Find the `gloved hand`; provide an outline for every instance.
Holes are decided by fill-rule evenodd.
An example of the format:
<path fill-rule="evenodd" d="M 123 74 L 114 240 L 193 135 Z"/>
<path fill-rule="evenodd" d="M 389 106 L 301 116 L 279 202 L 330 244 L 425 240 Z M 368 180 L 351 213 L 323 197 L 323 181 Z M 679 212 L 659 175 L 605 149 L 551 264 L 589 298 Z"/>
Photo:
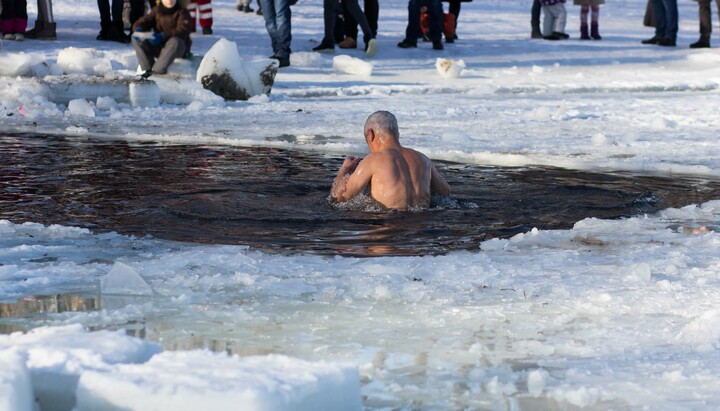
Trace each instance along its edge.
<path fill-rule="evenodd" d="M 138 28 L 133 31 L 133 35 L 131 36 L 135 41 L 139 43 L 142 42 L 142 38 L 139 38 L 141 37 L 135 35 L 135 33 L 141 33 L 144 31 L 140 28 Z"/>
<path fill-rule="evenodd" d="M 161 31 L 160 33 L 155 33 L 152 38 L 148 40 L 151 45 L 157 46 L 161 44 L 164 40 L 164 35 Z"/>

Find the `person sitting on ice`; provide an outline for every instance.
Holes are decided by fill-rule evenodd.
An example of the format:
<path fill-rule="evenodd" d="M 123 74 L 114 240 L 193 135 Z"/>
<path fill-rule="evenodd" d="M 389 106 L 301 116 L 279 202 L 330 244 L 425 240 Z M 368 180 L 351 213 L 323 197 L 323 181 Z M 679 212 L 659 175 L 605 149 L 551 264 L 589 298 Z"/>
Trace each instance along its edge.
<path fill-rule="evenodd" d="M 166 74 L 168 68 L 175 58 L 183 57 L 189 54 L 192 43 L 190 39 L 191 21 L 190 15 L 183 2 L 187 0 L 158 0 L 156 6 L 146 15 L 137 20 L 132 27 L 132 44 L 136 52 L 139 64 L 143 72 L 142 77 L 147 78 L 154 74 Z"/>
<path fill-rule="evenodd" d="M 389 209 L 407 210 L 413 208 L 429 208 L 432 194 L 447 196 L 451 193 L 449 186 L 428 157 L 412 149 L 402 147 L 399 141 L 399 130 L 397 120 L 392 113 L 385 111 L 377 111 L 369 116 L 364 127 L 365 139 L 371 153 L 363 159 L 350 156 L 345 159 L 332 186 L 331 198 L 338 202 L 345 202 L 362 192 L 369 185 L 371 197 Z"/>

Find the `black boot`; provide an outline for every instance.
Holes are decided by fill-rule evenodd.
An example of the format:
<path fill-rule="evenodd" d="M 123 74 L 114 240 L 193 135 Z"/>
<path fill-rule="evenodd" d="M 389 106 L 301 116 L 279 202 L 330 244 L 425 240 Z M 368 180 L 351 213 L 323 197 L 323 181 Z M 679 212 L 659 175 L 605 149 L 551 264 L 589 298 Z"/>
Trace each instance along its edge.
<path fill-rule="evenodd" d="M 710 41 L 709 37 L 701 36 L 697 42 L 690 44 L 690 48 L 709 48 L 710 46 Z"/>

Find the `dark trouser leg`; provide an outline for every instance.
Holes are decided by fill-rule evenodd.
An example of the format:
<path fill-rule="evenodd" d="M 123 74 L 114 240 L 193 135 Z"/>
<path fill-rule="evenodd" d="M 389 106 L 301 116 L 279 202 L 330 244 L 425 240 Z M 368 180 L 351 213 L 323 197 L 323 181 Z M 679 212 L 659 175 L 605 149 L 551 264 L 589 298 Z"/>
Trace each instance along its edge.
<path fill-rule="evenodd" d="M 698 0 L 699 12 L 699 21 L 700 39 L 709 39 L 711 35 L 712 30 L 711 17 L 710 0 Z"/>
<path fill-rule="evenodd" d="M 408 5 L 408 23 L 406 29 L 406 39 L 411 43 L 416 43 L 418 38 L 421 36 L 420 20 L 420 16 L 421 0 L 409 0 Z"/>
<path fill-rule="evenodd" d="M 171 37 L 162 48 L 159 55 L 152 68 L 154 73 L 161 74 L 165 74 L 168 68 L 175 58 L 182 57 L 185 49 L 185 42 L 181 39 L 177 37 Z"/>
<path fill-rule="evenodd" d="M 454 15 L 455 17 L 455 29 L 457 29 L 457 23 L 458 19 L 461 9 L 461 4 L 460 0 L 450 0 L 449 3 L 449 7 L 448 11 L 449 13 Z"/>
<path fill-rule="evenodd" d="M 531 26 L 534 30 L 536 27 L 539 31 L 540 24 L 540 20 L 542 7 L 540 0 L 534 0 L 531 11 Z"/>
<path fill-rule="evenodd" d="M 130 18 L 131 25 L 133 24 L 140 18 L 145 15 L 145 0 L 130 0 L 130 14 L 129 18 Z"/>
<path fill-rule="evenodd" d="M 665 8 L 661 0 L 652 0 L 654 19 L 655 17 L 655 36 L 658 38 L 665 38 L 666 21 L 666 17 Z"/>
<path fill-rule="evenodd" d="M 112 22 L 110 8 L 110 4 L 109 0 L 97 0 L 98 8 L 100 16 L 101 27 L 105 28 L 110 26 Z"/>
<path fill-rule="evenodd" d="M 369 26 L 372 31 L 374 36 L 376 36 L 378 31 L 379 5 L 378 0 L 364 0 L 364 13 L 368 22 Z"/>
<path fill-rule="evenodd" d="M 333 44 L 336 15 L 336 10 L 337 0 L 324 0 L 323 3 L 324 30 L 324 40 Z"/>
<path fill-rule="evenodd" d="M 355 20 L 359 23 L 364 35 L 365 43 L 375 36 L 374 35 L 363 12 L 360 7 L 357 0 L 343 0 L 348 10 Z"/>
<path fill-rule="evenodd" d="M 428 0 L 428 7 L 430 22 L 430 39 L 434 42 L 440 42 L 443 32 L 444 21 L 443 10 L 441 0 Z"/>

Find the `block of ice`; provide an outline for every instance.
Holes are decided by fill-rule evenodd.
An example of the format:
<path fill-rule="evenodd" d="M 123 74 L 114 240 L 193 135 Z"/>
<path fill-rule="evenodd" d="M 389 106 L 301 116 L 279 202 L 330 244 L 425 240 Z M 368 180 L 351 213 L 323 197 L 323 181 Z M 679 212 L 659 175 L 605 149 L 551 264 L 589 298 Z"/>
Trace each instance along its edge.
<path fill-rule="evenodd" d="M 26 366 L 30 373 L 35 397 L 38 401 L 42 410 L 71 410 L 75 405 L 75 391 L 80 374 L 88 370 L 93 371 L 110 370 L 114 364 L 144 362 L 161 350 L 158 345 L 128 336 L 123 330 L 113 332 L 109 331 L 86 332 L 79 323 L 69 326 L 36 328 L 27 333 L 15 333 L 8 335 L 0 335 L 0 350 L 13 348 L 27 355 Z"/>
<path fill-rule="evenodd" d="M 26 354 L 15 347 L 7 349 L 0 350 L 0 410 L 25 411 L 34 411 L 34 400 L 31 381 L 29 372 L 26 366 Z"/>
<path fill-rule="evenodd" d="M 37 55 L 28 53 L 0 53 L 0 76 L 21 76 L 29 73 L 33 65 L 40 63 L 40 59 Z"/>
<path fill-rule="evenodd" d="M 105 58 L 103 53 L 92 48 L 80 48 L 70 47 L 62 50 L 58 53 L 57 64 L 63 68 L 65 74 L 69 74 L 73 73 L 95 75 L 103 75 L 113 71 L 111 61 L 107 58 Z"/>
<path fill-rule="evenodd" d="M 101 279 L 101 293 L 106 294 L 146 295 L 153 295 L 153 290 L 145 281 L 134 269 L 127 265 L 117 261 L 110 272 Z"/>
<path fill-rule="evenodd" d="M 338 55 L 333 58 L 333 69 L 335 73 L 342 74 L 347 74 L 365 76 L 372 76 L 373 64 L 357 58 L 352 57 L 348 55 Z"/>
<path fill-rule="evenodd" d="M 241 409 L 247 411 L 282 411 L 361 410 L 361 401 L 358 369 L 355 365 L 327 362 L 310 362 L 279 355 L 244 357 L 231 356 L 203 351 L 187 351 L 183 352 L 164 352 L 155 356 L 148 363 L 133 365 L 118 365 L 114 372 L 85 372 L 80 379 L 77 391 L 77 410 L 176 410 L 220 410 Z"/>
<path fill-rule="evenodd" d="M 202 60 L 196 74 L 196 81 L 201 83 L 203 87 L 228 100 L 246 100 L 253 96 L 261 94 L 269 94 L 271 90 L 277 70 L 277 60 L 271 59 L 252 61 L 243 61 L 239 55 L 236 43 L 221 38 L 210 49 Z"/>
<path fill-rule="evenodd" d="M 154 107 L 160 105 L 161 94 L 159 86 L 155 82 L 149 81 L 140 81 L 136 82 L 129 83 L 129 97 L 131 105 L 143 107 Z"/>
<path fill-rule="evenodd" d="M 71 115 L 77 115 L 91 117 L 95 117 L 95 113 L 93 108 L 88 101 L 84 99 L 76 99 L 69 101 L 68 106 L 68 113 Z"/>
<path fill-rule="evenodd" d="M 440 58 L 437 58 L 436 63 L 436 68 L 438 72 L 442 77 L 447 79 L 451 79 L 459 77 L 461 73 L 465 68 L 465 64 L 464 60 L 452 60 Z"/>

